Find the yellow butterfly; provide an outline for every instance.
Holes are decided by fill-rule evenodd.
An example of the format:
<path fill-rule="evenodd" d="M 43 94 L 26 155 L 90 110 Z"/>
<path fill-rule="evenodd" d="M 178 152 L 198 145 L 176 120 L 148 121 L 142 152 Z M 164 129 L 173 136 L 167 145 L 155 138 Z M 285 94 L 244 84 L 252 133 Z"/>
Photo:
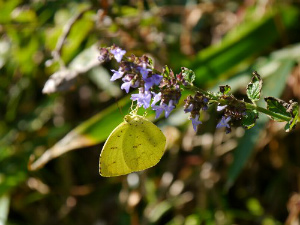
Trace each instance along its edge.
<path fill-rule="evenodd" d="M 109 136 L 104 145 L 100 157 L 99 171 L 101 176 L 107 177 L 118 176 L 128 174 L 132 172 L 144 170 L 153 166 L 159 162 L 165 151 L 166 139 L 161 130 L 155 125 L 144 117 L 136 114 L 126 115 L 123 122 L 115 128 Z"/>

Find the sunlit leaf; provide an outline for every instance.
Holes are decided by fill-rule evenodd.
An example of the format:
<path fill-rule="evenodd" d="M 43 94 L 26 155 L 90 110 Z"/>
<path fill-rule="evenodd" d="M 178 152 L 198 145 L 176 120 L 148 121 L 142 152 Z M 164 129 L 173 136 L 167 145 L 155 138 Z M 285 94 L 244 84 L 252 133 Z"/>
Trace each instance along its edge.
<path fill-rule="evenodd" d="M 255 71 L 253 74 L 251 81 L 247 86 L 247 88 L 246 92 L 249 99 L 253 102 L 258 101 L 260 99 L 262 86 L 263 81 L 262 80 L 259 74 Z"/>
<path fill-rule="evenodd" d="M 183 77 L 185 80 L 186 81 L 191 84 L 193 84 L 194 81 L 196 76 L 194 72 L 194 71 L 191 70 L 187 68 L 183 67 L 181 68 L 181 72 L 183 76 Z"/>

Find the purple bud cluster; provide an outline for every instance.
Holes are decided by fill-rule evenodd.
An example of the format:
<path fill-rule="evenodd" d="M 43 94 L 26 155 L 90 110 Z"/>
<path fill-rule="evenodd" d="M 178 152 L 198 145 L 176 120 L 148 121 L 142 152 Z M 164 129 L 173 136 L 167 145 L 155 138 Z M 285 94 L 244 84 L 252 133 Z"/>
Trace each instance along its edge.
<path fill-rule="evenodd" d="M 208 108 L 208 106 L 209 98 L 199 92 L 196 92 L 193 98 L 190 94 L 184 101 L 185 101 L 184 109 L 185 113 L 190 113 L 190 117 L 189 118 L 192 122 L 194 130 L 197 131 L 197 126 L 203 122 L 199 121 L 200 114 L 200 110 L 207 110 Z"/>
<path fill-rule="evenodd" d="M 112 47 L 108 48 L 100 48 L 100 56 L 98 56 L 98 60 L 101 62 L 104 62 L 109 61 L 113 58 L 115 58 L 117 62 L 121 62 L 121 61 L 123 57 L 126 53 L 126 51 L 114 45 Z"/>
<path fill-rule="evenodd" d="M 230 95 L 231 96 L 223 95 L 221 98 L 227 101 L 227 105 L 218 105 L 217 107 L 217 111 L 224 111 L 223 114 L 221 121 L 217 124 L 217 128 L 225 127 L 226 129 L 226 133 L 230 133 L 231 131 L 231 127 L 229 123 L 230 121 L 232 125 L 234 123 L 239 123 L 246 114 L 246 106 L 244 102 L 242 101 L 237 100 L 234 96 Z"/>
<path fill-rule="evenodd" d="M 152 108 L 156 111 L 156 117 L 159 117 L 164 110 L 165 112 L 165 117 L 168 117 L 170 113 L 175 107 L 178 103 L 181 96 L 181 91 L 180 86 L 181 80 L 175 78 L 175 76 L 172 70 L 170 70 L 166 67 L 165 67 L 162 72 L 163 76 L 159 86 L 159 92 L 161 96 L 161 100 L 160 100 L 159 104 L 156 104 L 158 101 L 155 102 L 155 104 L 152 104 Z"/>

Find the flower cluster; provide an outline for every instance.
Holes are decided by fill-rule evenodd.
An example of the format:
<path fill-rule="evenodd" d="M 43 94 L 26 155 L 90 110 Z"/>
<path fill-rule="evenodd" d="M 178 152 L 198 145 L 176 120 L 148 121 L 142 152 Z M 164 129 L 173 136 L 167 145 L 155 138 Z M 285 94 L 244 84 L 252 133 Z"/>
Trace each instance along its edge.
<path fill-rule="evenodd" d="M 194 130 L 197 131 L 197 128 L 200 123 L 201 125 L 201 121 L 199 121 L 200 113 L 200 109 L 204 110 L 204 111 L 208 109 L 208 106 L 209 98 L 201 93 L 197 91 L 194 97 L 193 98 L 190 94 L 184 101 L 185 101 L 184 109 L 185 113 L 191 112 L 190 113 L 190 119 L 192 122 Z"/>
<path fill-rule="evenodd" d="M 156 117 L 159 117 L 165 111 L 165 117 L 169 116 L 171 112 L 176 106 L 181 96 L 181 92 L 179 84 L 180 80 L 176 79 L 172 71 L 165 68 L 162 74 L 154 70 L 151 59 L 146 56 L 138 57 L 132 55 L 125 60 L 122 59 L 126 51 L 114 46 L 109 49 L 105 48 L 100 48 L 100 53 L 99 60 L 106 61 L 115 58 L 120 64 L 119 70 L 110 70 L 114 73 L 110 80 L 113 81 L 120 79 L 123 81 L 121 88 L 128 94 L 131 88 L 138 88 L 138 94 L 132 94 L 131 99 L 137 102 L 137 105 L 146 109 L 150 107 L 156 111 Z"/>
<path fill-rule="evenodd" d="M 223 115 L 216 127 L 220 128 L 224 127 L 227 134 L 231 131 L 231 127 L 241 125 L 248 129 L 254 126 L 258 117 L 258 112 L 262 112 L 270 116 L 271 119 L 288 122 L 285 129 L 289 131 L 294 128 L 299 119 L 298 114 L 298 103 L 292 102 L 289 106 L 281 101 L 271 97 L 264 98 L 267 103 L 267 109 L 262 109 L 254 103 L 260 99 L 262 85 L 262 81 L 258 73 L 254 72 L 251 82 L 247 85 L 247 97 L 253 103 L 247 103 L 242 100 L 236 99 L 232 94 L 228 94 L 231 89 L 229 85 L 220 86 L 220 91 L 216 93 L 205 91 L 193 86 L 193 82 L 196 76 L 194 72 L 188 68 L 182 67 L 180 73 L 175 75 L 171 69 L 165 66 L 161 72 L 155 70 L 151 59 L 147 56 L 137 57 L 133 55 L 124 58 L 126 51 L 114 45 L 112 47 L 100 49 L 100 53 L 99 60 L 102 62 L 114 59 L 120 64 L 118 70 L 111 70 L 113 74 L 110 81 L 122 80 L 121 88 L 127 93 L 132 89 L 138 89 L 138 93 L 131 94 L 131 99 L 136 102 L 138 106 L 146 109 L 151 108 L 156 112 L 156 119 L 164 112 L 165 117 L 169 116 L 171 112 L 177 105 L 181 96 L 182 89 L 186 88 L 194 91 L 194 96 L 190 95 L 183 101 L 185 102 L 184 109 L 185 113 L 190 113 L 189 119 L 191 120 L 194 130 L 197 131 L 198 125 L 202 123 L 199 119 L 201 110 L 206 112 L 209 104 L 217 103 L 217 111 L 222 111 Z M 278 112 L 284 112 L 279 115 Z"/>
<path fill-rule="evenodd" d="M 220 86 L 220 91 L 221 95 L 219 99 L 225 101 L 226 101 L 226 105 L 219 104 L 217 107 L 217 111 L 223 111 L 224 116 L 223 114 L 221 121 L 217 124 L 217 128 L 225 127 L 226 133 L 230 133 L 231 131 L 231 127 L 229 123 L 230 122 L 232 126 L 234 124 L 238 126 L 241 125 L 242 120 L 246 114 L 246 107 L 245 102 L 237 99 L 234 96 L 230 95 L 226 95 L 226 92 L 224 86 Z M 230 89 L 229 85 L 226 87 Z"/>
<path fill-rule="evenodd" d="M 116 61 L 120 63 L 123 57 L 126 53 L 126 51 L 114 45 L 112 47 L 108 48 L 100 48 L 100 56 L 98 58 L 99 61 L 101 62 L 110 61 L 113 57 L 117 60 Z"/>

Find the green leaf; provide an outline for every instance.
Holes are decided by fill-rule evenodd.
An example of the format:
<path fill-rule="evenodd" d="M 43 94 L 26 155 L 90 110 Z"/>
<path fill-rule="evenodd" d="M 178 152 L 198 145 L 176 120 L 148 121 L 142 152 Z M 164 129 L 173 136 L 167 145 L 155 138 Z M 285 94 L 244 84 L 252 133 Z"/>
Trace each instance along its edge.
<path fill-rule="evenodd" d="M 242 120 L 242 124 L 246 129 L 250 129 L 251 128 L 255 125 L 256 121 L 257 120 L 259 115 L 257 111 L 247 110 L 246 109 L 246 114 L 243 118 Z"/>
<path fill-rule="evenodd" d="M 226 86 L 223 85 L 218 87 L 220 88 L 219 89 L 221 93 L 225 95 L 230 92 L 231 88 L 229 85 L 224 85 Z"/>
<path fill-rule="evenodd" d="M 284 101 L 280 99 L 278 99 L 274 97 L 267 97 L 263 99 L 267 102 L 267 109 L 275 113 L 283 116 L 290 117 L 291 115 L 287 110 L 289 106 L 289 104 Z M 272 120 L 280 122 L 281 122 L 285 121 L 274 117 L 271 117 Z"/>
<path fill-rule="evenodd" d="M 196 76 L 194 71 L 190 69 L 183 67 L 182 66 L 181 70 L 183 77 L 185 80 L 186 81 L 191 85 L 192 85 L 194 81 Z"/>
<path fill-rule="evenodd" d="M 91 31 L 93 28 L 94 23 L 91 18 L 93 14 L 90 12 L 86 12 L 82 17 L 82 18 L 77 21 L 76 22 L 72 27 L 68 36 L 65 43 L 62 48 L 62 58 L 64 62 L 70 62 L 70 60 L 74 57 L 75 57 L 78 52 L 78 50 Z"/>
<path fill-rule="evenodd" d="M 285 131 L 288 132 L 295 128 L 296 125 L 299 119 L 298 114 L 299 116 L 299 106 L 297 102 L 292 102 L 290 105 L 290 106 L 287 111 L 290 112 L 290 113 L 293 118 L 287 123 L 285 127 Z"/>
<path fill-rule="evenodd" d="M 16 8 L 13 12 L 11 17 L 14 22 L 23 23 L 34 23 L 37 19 L 36 12 L 30 9 L 23 7 L 25 8 L 21 7 L 20 8 Z"/>
<path fill-rule="evenodd" d="M 20 5 L 22 1 L 20 0 L 11 0 L 9 1 L 0 1 L 0 24 L 2 24 L 9 23 L 11 20 L 11 15 L 14 10 L 18 5 L 19 3 Z"/>
<path fill-rule="evenodd" d="M 294 129 L 298 121 L 298 118 L 294 118 L 288 122 L 285 126 L 285 131 L 288 132 L 289 132 L 293 129 Z"/>
<path fill-rule="evenodd" d="M 292 117 L 297 117 L 299 113 L 299 106 L 298 102 L 291 102 L 289 108 L 288 107 L 288 112 L 290 113 Z"/>
<path fill-rule="evenodd" d="M 249 99 L 253 102 L 258 101 L 260 98 L 262 87 L 262 80 L 259 74 L 255 71 L 254 70 L 253 75 L 251 82 L 248 84 L 247 89 L 247 95 Z"/>

